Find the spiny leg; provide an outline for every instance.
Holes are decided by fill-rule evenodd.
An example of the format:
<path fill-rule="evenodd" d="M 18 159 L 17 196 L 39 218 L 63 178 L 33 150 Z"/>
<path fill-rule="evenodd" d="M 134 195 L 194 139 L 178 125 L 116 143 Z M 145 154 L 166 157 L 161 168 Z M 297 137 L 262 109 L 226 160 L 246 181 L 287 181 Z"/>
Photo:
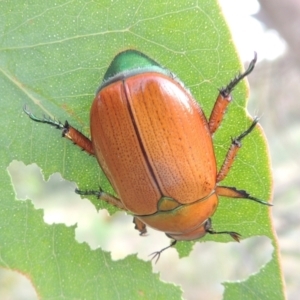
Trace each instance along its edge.
<path fill-rule="evenodd" d="M 217 176 L 217 182 L 219 182 L 223 180 L 227 175 L 233 163 L 238 151 L 241 147 L 242 146 L 241 141 L 241 140 L 249 134 L 255 127 L 258 121 L 258 118 L 255 118 L 252 123 L 250 127 L 238 137 L 232 140 L 232 143 L 228 151 L 222 166 Z"/>
<path fill-rule="evenodd" d="M 235 241 L 240 242 L 240 238 L 242 237 L 241 234 L 237 233 L 238 232 L 228 231 L 215 231 L 211 229 L 207 230 L 207 233 L 212 234 L 227 234 L 231 236 Z"/>
<path fill-rule="evenodd" d="M 230 197 L 228 198 L 246 199 L 254 201 L 264 205 L 273 206 L 273 205 L 267 202 L 260 199 L 256 198 L 252 196 L 244 190 L 238 190 L 234 187 L 222 186 L 217 186 L 216 189 L 216 194 L 219 196 Z"/>
<path fill-rule="evenodd" d="M 238 152 L 242 145 L 241 140 L 249 134 L 255 127 L 258 121 L 258 118 L 255 118 L 249 128 L 236 138 L 232 140 L 232 143 L 228 151 L 222 166 L 219 171 L 217 178 L 217 182 L 222 181 L 228 174 L 236 156 Z M 264 205 L 272 206 L 272 204 L 254 197 L 250 195 L 250 194 L 243 190 L 238 190 L 234 187 L 220 186 L 216 186 L 216 195 L 223 196 L 233 198 L 242 198 L 254 201 Z"/>
<path fill-rule="evenodd" d="M 32 120 L 36 122 L 47 124 L 53 126 L 58 129 L 62 130 L 62 137 L 64 137 L 70 140 L 75 144 L 91 155 L 94 155 L 94 152 L 91 140 L 84 135 L 73 127 L 66 121 L 64 125 L 60 122 L 55 120 L 48 117 L 39 118 L 34 115 L 29 111 L 28 111 L 26 106 L 24 106 L 23 110 L 30 118 Z"/>
<path fill-rule="evenodd" d="M 250 63 L 246 71 L 245 72 L 238 75 L 225 87 L 221 88 L 213 109 L 210 116 L 209 121 L 209 129 L 211 134 L 213 134 L 218 128 L 223 119 L 223 117 L 227 107 L 231 101 L 232 100 L 231 93 L 237 84 L 244 78 L 252 72 L 255 66 L 255 64 L 257 60 L 257 56 L 256 52 L 253 59 Z"/>
<path fill-rule="evenodd" d="M 208 218 L 205 223 L 204 226 L 206 233 L 213 234 L 227 234 L 231 236 L 235 241 L 239 242 L 241 237 L 242 236 L 238 233 L 233 231 L 216 231 L 212 229 L 212 222 L 211 218 Z"/>
<path fill-rule="evenodd" d="M 250 194 L 243 190 L 238 190 L 234 187 L 221 186 L 217 186 L 216 189 L 216 194 L 219 196 L 223 196 L 233 198 L 242 199 L 240 198 L 245 199 L 257 202 L 258 203 L 269 206 L 273 205 L 267 202 L 251 196 Z M 210 234 L 229 234 L 235 241 L 239 242 L 241 237 L 239 233 L 231 231 L 222 231 L 218 232 L 213 230 L 211 226 L 211 221 L 210 224 L 206 226 L 206 232 Z"/>

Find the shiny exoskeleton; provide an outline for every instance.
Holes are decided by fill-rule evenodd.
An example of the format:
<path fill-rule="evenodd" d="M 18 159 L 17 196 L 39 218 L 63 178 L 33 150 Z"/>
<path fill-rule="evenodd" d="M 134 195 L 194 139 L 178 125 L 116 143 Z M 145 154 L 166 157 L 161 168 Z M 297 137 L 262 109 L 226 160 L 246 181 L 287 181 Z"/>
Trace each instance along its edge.
<path fill-rule="evenodd" d="M 217 169 L 212 138 L 213 133 L 218 129 L 226 109 L 231 100 L 231 92 L 238 83 L 253 70 L 256 60 L 256 55 L 245 72 L 237 76 L 224 88 L 220 91 L 208 121 L 201 108 L 180 81 L 170 72 L 145 55 L 135 50 L 128 50 L 118 54 L 112 62 L 105 75 L 91 107 L 90 118 L 91 140 L 86 137 L 67 122 L 63 124 L 47 118 L 38 119 L 25 108 L 26 112 L 32 120 L 52 125 L 62 130 L 63 136 L 69 139 L 90 154 L 96 156 L 99 164 L 111 183 L 118 197 L 109 194 L 102 191 L 76 191 L 83 195 L 96 195 L 101 199 L 133 214 L 135 226 L 143 235 L 146 231 L 146 226 L 162 231 L 173 240 L 172 245 L 181 240 L 192 240 L 200 238 L 206 234 L 228 234 L 238 241 L 240 234 L 230 231 L 216 232 L 211 228 L 211 218 L 218 206 L 219 196 L 248 199 L 264 204 L 268 203 L 251 196 L 245 191 L 219 184 L 227 175 L 237 153 L 241 146 L 241 140 L 253 130 L 258 120 L 254 119 L 249 128 L 233 140 L 220 170 Z M 168 247 L 154 253 L 154 257 L 159 258 L 161 252 Z"/>

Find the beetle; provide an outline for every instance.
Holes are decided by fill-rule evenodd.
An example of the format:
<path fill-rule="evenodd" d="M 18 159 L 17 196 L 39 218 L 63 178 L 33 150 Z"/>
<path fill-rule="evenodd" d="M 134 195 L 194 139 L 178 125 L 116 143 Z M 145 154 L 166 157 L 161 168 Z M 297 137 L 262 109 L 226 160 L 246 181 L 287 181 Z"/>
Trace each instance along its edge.
<path fill-rule="evenodd" d="M 136 50 L 129 49 L 118 54 L 111 63 L 97 92 L 90 111 L 90 122 L 91 140 L 73 127 L 66 120 L 64 124 L 49 118 L 38 118 L 24 107 L 24 111 L 32 120 L 54 126 L 62 131 L 62 136 L 72 141 L 88 153 L 96 157 L 100 166 L 110 182 L 117 196 L 106 193 L 101 188 L 96 191 L 87 191 L 75 190 L 80 195 L 92 195 L 134 215 L 134 225 L 141 235 L 146 233 L 146 226 L 162 231 L 172 240 L 171 245 L 151 254 L 158 259 L 163 250 L 175 245 L 177 241 L 194 240 L 202 237 L 206 234 L 229 234 L 234 240 L 239 241 L 241 235 L 233 231 L 213 231 L 211 218 L 218 207 L 219 196 L 248 199 L 268 206 L 269 203 L 254 197 L 245 191 L 219 184 L 227 175 L 241 146 L 241 142 L 256 126 L 259 119 L 255 118 L 249 128 L 233 139 L 219 172 L 217 169 L 212 137 L 220 125 L 227 107 L 232 100 L 231 93 L 237 84 L 253 70 L 257 59 L 256 53 L 247 70 L 233 78 L 228 85 L 220 89 L 209 119 L 205 117 L 204 112 L 178 78 L 171 72 L 144 54 Z"/>

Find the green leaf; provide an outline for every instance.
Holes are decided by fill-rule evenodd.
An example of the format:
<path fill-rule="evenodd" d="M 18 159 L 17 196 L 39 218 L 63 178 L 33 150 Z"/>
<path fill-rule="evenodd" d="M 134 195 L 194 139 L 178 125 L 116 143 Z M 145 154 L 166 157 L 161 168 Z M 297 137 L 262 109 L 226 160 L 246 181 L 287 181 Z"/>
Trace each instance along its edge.
<path fill-rule="evenodd" d="M 1 140 L 1 173 L 0 232 L 1 266 L 21 272 L 30 278 L 40 298 L 75 299 L 141 299 L 180 299 L 179 289 L 159 281 L 158 275 L 152 273 L 149 262 L 143 262 L 132 256 L 120 261 L 112 261 L 109 254 L 98 249 L 93 251 L 85 244 L 79 244 L 74 238 L 74 227 L 44 224 L 42 211 L 34 208 L 31 201 L 17 201 L 6 169 L 15 158 L 27 164 L 34 162 L 42 169 L 46 179 L 55 172 L 60 172 L 65 179 L 76 182 L 81 189 L 96 189 L 100 183 L 104 190 L 114 193 L 94 159 L 79 151 L 69 141 L 59 138 L 60 134 L 57 130 L 33 122 L 21 111 L 25 103 L 35 115 L 45 114 L 62 121 L 66 120 L 89 135 L 89 111 L 94 95 L 110 62 L 117 53 L 130 47 L 143 52 L 176 74 L 190 90 L 208 117 L 217 95 L 217 89 L 226 84 L 242 67 L 239 61 L 228 29 L 216 1 L 135 1 L 131 0 L 115 1 L 68 2 L 64 1 L 32 1 L 22 3 L 18 1 L 5 1 L 0 4 L 2 33 L 0 50 Z M 213 218 L 215 231 L 232 230 L 242 233 L 243 238 L 261 234 L 270 238 L 275 249 L 272 259 L 262 271 L 241 284 L 226 285 L 225 297 L 235 290 L 254 290 L 252 298 L 284 298 L 282 280 L 279 265 L 278 248 L 272 227 L 270 210 L 266 207 L 250 201 L 226 199 L 222 198 L 218 209 Z M 246 190 L 254 196 L 264 200 L 271 199 L 271 174 L 267 147 L 261 128 L 257 129 L 243 141 L 243 146 L 230 173 L 222 184 Z M 247 88 L 244 81 L 233 92 L 234 100 L 230 106 L 222 126 L 214 136 L 218 166 L 221 165 L 230 144 L 230 138 L 238 135 L 248 127 L 251 121 L 245 111 Z M 182 256 L 187 256 L 196 242 L 181 242 L 176 248 Z M 98 208 L 107 208 L 112 214 L 116 209 L 91 197 L 92 203 Z M 206 236 L 202 241 L 211 240 L 221 242 L 230 241 L 226 236 Z"/>

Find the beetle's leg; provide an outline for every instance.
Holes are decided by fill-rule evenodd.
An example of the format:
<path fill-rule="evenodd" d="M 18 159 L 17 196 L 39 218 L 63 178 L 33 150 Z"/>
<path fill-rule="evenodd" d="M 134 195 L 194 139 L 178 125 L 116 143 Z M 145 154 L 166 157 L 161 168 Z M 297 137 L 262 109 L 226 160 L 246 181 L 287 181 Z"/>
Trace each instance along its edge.
<path fill-rule="evenodd" d="M 173 246 L 177 243 L 177 240 L 172 240 L 171 244 L 168 246 L 164 248 L 159 251 L 154 252 L 149 255 L 150 256 L 152 256 L 151 260 L 155 259 L 156 258 L 155 262 L 156 264 L 159 259 L 162 252 L 169 248 Z"/>
<path fill-rule="evenodd" d="M 210 229 L 206 231 L 207 233 L 212 234 L 227 234 L 231 236 L 235 241 L 239 242 L 241 237 L 241 235 L 239 233 L 231 231 L 224 231 L 218 232 L 211 229 Z"/>
<path fill-rule="evenodd" d="M 208 218 L 205 223 L 204 226 L 206 233 L 213 234 L 229 234 L 235 241 L 239 242 L 240 240 L 241 235 L 239 233 L 231 231 L 224 231 L 218 232 L 213 230 L 212 227 L 212 222 L 210 218 Z"/>
<path fill-rule="evenodd" d="M 225 87 L 223 87 L 219 90 L 219 94 L 216 101 L 213 109 L 210 116 L 209 121 L 209 129 L 211 134 L 213 134 L 218 128 L 223 119 L 224 114 L 228 105 L 231 101 L 232 100 L 231 93 L 235 87 L 239 82 L 253 71 L 257 58 L 256 52 L 255 55 L 253 59 L 250 63 L 246 71 L 245 72 L 238 75 Z"/>
<path fill-rule="evenodd" d="M 145 235 L 147 232 L 146 226 L 145 223 L 144 223 L 139 219 L 136 217 L 133 218 L 133 222 L 135 225 L 135 229 L 139 231 L 140 233 L 140 235 Z"/>
<path fill-rule="evenodd" d="M 251 196 L 251 195 L 244 190 L 238 190 L 234 187 L 221 186 L 217 186 L 216 189 L 216 193 L 218 196 L 222 196 L 232 198 L 242 198 L 254 201 L 265 205 L 271 206 L 273 205 L 267 202 Z"/>
<path fill-rule="evenodd" d="M 91 155 L 94 155 L 94 152 L 91 140 L 84 135 L 73 127 L 66 121 L 64 125 L 60 122 L 55 120 L 48 117 L 38 118 L 31 113 L 31 112 L 27 110 L 26 106 L 24 106 L 23 110 L 33 121 L 48 124 L 57 128 L 61 130 L 62 132 L 62 137 L 65 137 L 70 140 L 75 144 L 82 148 L 85 151 Z"/>
<path fill-rule="evenodd" d="M 127 211 L 127 209 L 121 201 L 117 198 L 112 195 L 105 192 L 100 188 L 98 191 L 88 190 L 84 191 L 77 189 L 75 189 L 75 192 L 80 195 L 86 196 L 90 196 L 91 195 L 95 196 L 99 199 L 104 201 L 120 209 Z"/>
<path fill-rule="evenodd" d="M 255 118 L 252 123 L 250 127 L 238 137 L 232 140 L 232 143 L 228 151 L 222 166 L 217 176 L 217 182 L 222 181 L 228 174 L 236 156 L 238 151 L 241 147 L 241 140 L 251 132 L 254 128 L 258 122 L 258 118 Z M 216 195 L 223 196 L 233 198 L 243 198 L 247 199 L 266 205 L 272 206 L 273 205 L 267 202 L 251 196 L 250 194 L 243 190 L 237 190 L 236 188 L 232 187 L 220 186 L 216 186 Z"/>
<path fill-rule="evenodd" d="M 110 194 L 106 193 L 100 188 L 99 187 L 99 191 L 95 191 L 91 190 L 83 191 L 76 189 L 75 192 L 80 195 L 87 196 L 88 196 L 92 195 L 97 197 L 97 198 L 117 207 L 123 210 L 128 211 L 127 209 L 119 199 L 115 197 Z M 147 233 L 146 225 L 141 221 L 137 218 L 135 217 L 133 218 L 133 222 L 135 225 L 135 229 L 137 229 L 140 233 L 140 235 L 143 235 Z"/>
<path fill-rule="evenodd" d="M 223 180 L 227 175 L 233 163 L 238 151 L 241 147 L 241 140 L 246 136 L 253 130 L 256 125 L 258 121 L 258 118 L 255 118 L 249 128 L 239 136 L 237 138 L 233 139 L 230 147 L 228 151 L 222 166 L 219 172 L 218 171 L 217 180 L 215 181 L 219 182 Z"/>

